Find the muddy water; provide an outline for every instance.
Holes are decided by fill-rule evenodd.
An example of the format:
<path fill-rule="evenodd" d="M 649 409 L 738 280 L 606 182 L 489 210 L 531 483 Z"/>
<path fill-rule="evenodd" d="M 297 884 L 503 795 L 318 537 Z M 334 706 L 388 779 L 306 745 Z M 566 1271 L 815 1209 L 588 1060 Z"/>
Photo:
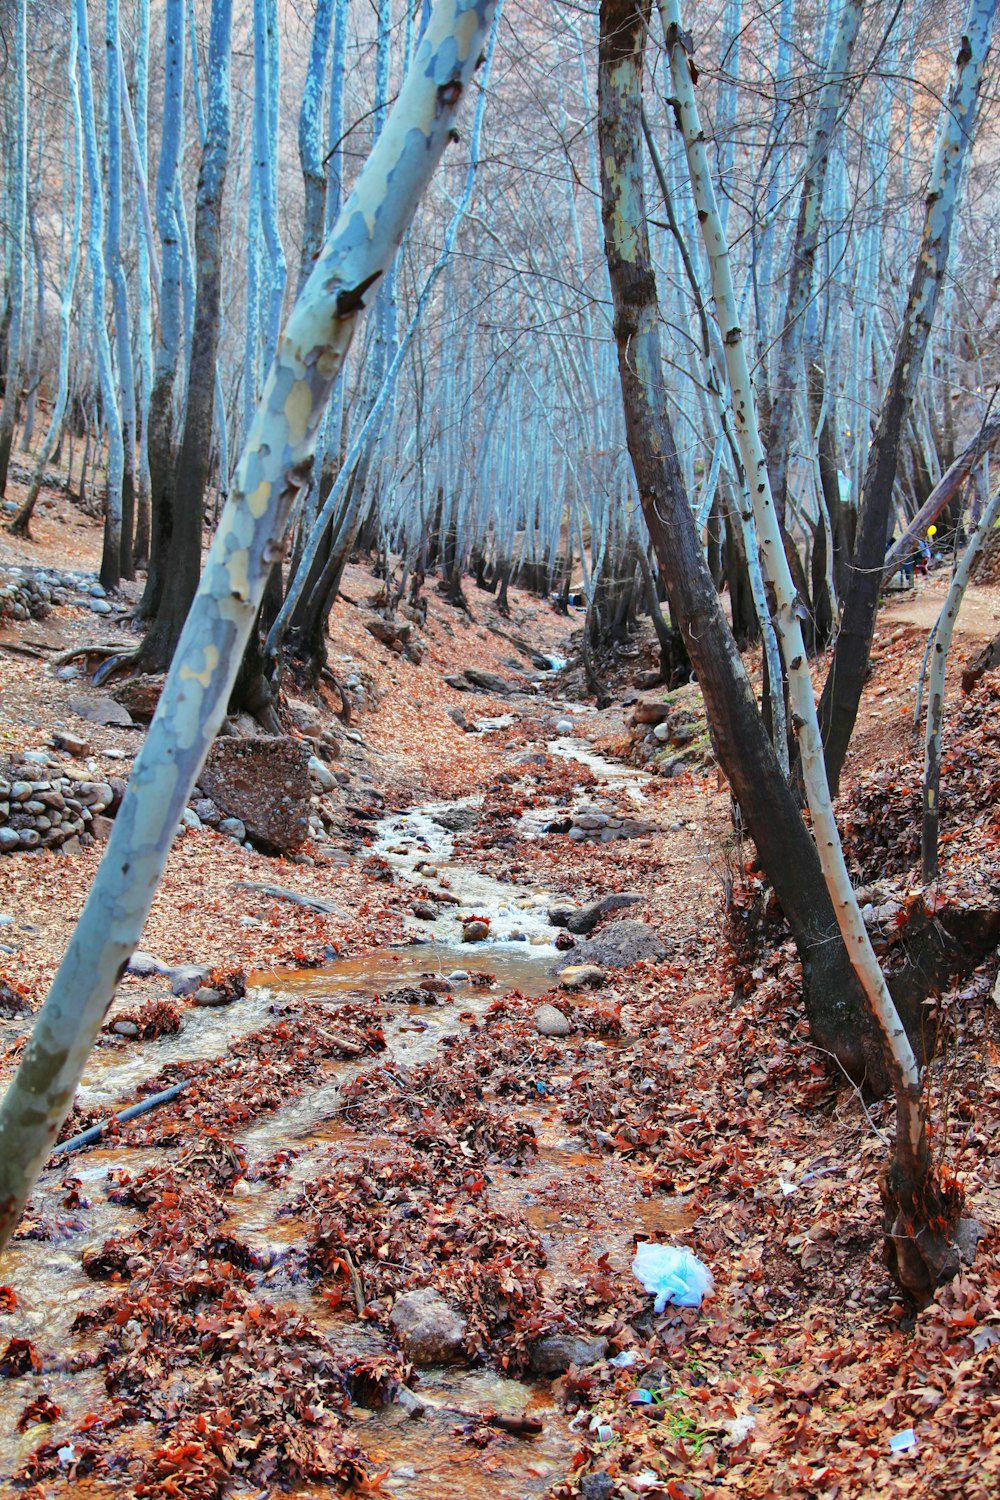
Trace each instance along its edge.
<path fill-rule="evenodd" d="M 376 847 L 401 880 L 456 896 L 434 924 L 412 923 L 413 945 L 344 960 L 323 969 L 255 975 L 246 999 L 223 1010 L 187 1009 L 181 1033 L 143 1044 L 113 1044 L 94 1051 L 81 1086 L 80 1103 L 110 1111 L 128 1101 L 139 1083 L 172 1061 L 221 1056 L 232 1039 L 268 1024 L 272 1007 L 306 999 L 336 1007 L 347 997 L 385 995 L 430 974 L 451 977 L 452 993 L 433 1005 L 385 1004 L 383 1015 L 389 1065 L 409 1068 L 429 1060 L 446 1036 L 459 1033 L 484 1012 L 498 992 L 542 993 L 550 987 L 554 950 L 545 910 L 558 893 L 513 887 L 455 861 L 453 833 L 436 819 L 452 820 L 464 805 L 434 804 L 382 821 Z M 16 1241 L 5 1258 L 2 1278 L 16 1290 L 19 1305 L 0 1319 L 0 1340 L 29 1337 L 46 1358 L 42 1373 L 0 1381 L 0 1494 L 9 1477 L 39 1443 L 67 1438 L 105 1399 L 101 1370 L 77 1369 L 88 1342 L 68 1331 L 75 1315 L 102 1302 L 110 1289 L 84 1276 L 80 1257 L 112 1236 L 126 1233 L 142 1216 L 106 1200 L 107 1173 L 123 1167 L 134 1174 L 163 1159 L 163 1152 L 114 1145 L 72 1156 L 44 1176 L 33 1197 L 34 1214 L 47 1220 L 50 1239 Z M 564 1474 L 577 1444 L 546 1386 L 508 1381 L 492 1371 L 422 1370 L 418 1391 L 425 1410 L 417 1418 L 399 1404 L 358 1414 L 358 1436 L 385 1477 L 383 1491 L 412 1500 L 528 1500 Z M 289 1145 L 300 1153 L 281 1186 L 240 1180 L 234 1190 L 226 1229 L 252 1245 L 271 1272 L 261 1290 L 272 1299 L 311 1316 L 346 1356 L 384 1346 L 377 1329 L 328 1308 L 309 1283 L 281 1276 L 283 1263 L 304 1242 L 305 1226 L 278 1212 L 330 1157 L 391 1147 L 392 1143 L 348 1129 L 341 1117 L 340 1090 L 369 1060 L 329 1063 L 319 1084 L 245 1130 L 239 1141 L 252 1162 Z M 537 1124 L 541 1146 L 537 1162 L 525 1173 L 491 1172 L 495 1206 L 525 1216 L 547 1247 L 549 1285 L 578 1270 L 581 1256 L 604 1251 L 615 1271 L 627 1276 L 633 1235 L 645 1223 L 640 1187 L 626 1163 L 600 1159 L 561 1135 L 556 1111 Z M 539 1417 L 544 1429 L 534 1438 L 496 1437 L 484 1454 L 467 1438 L 482 1416 L 492 1412 Z M 573 740 L 551 747 L 639 792 L 638 774 L 610 766 Z M 45 1394 L 63 1409 L 59 1422 L 17 1434 L 15 1423 L 29 1401 Z M 462 916 L 490 916 L 490 940 L 473 946 L 462 941 Z M 119 1485 L 65 1483 L 50 1490 L 60 1496 L 126 1493 Z M 497 976 L 493 993 L 472 986 L 468 975 L 484 970 Z M 157 1436 L 140 1423 L 128 1441 L 142 1452 Z M 690 1222 L 689 1206 L 680 1202 L 671 1211 L 678 1229 Z M 293 1492 L 301 1497 L 330 1493 L 310 1485 Z"/>

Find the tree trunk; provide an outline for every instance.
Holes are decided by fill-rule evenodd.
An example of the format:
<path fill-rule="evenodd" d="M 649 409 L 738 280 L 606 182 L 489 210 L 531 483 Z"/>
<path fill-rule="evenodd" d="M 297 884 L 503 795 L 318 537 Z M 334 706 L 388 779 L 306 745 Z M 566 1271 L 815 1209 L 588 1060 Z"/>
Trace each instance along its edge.
<path fill-rule="evenodd" d="M 170 587 L 162 590 L 155 617 L 139 652 L 139 664 L 144 671 L 167 670 L 200 579 L 204 509 L 210 466 L 221 291 L 221 213 L 229 144 L 229 73 L 232 0 L 213 0 L 208 61 L 208 123 L 199 172 L 195 226 L 197 283 L 184 425 L 173 484 L 172 527 L 167 565 Z"/>
<path fill-rule="evenodd" d="M 707 565 L 684 486 L 669 417 L 660 346 L 657 301 L 647 233 L 638 138 L 638 93 L 645 30 L 643 16 L 628 0 L 603 0 L 601 14 L 599 115 L 605 243 L 614 302 L 614 322 L 628 441 L 643 511 L 668 594 L 672 617 L 682 631 L 713 728 L 718 754 L 794 936 L 803 967 L 803 981 L 813 1040 L 836 1056 L 853 1078 L 886 1081 L 879 1050 L 866 1035 L 863 995 L 847 957 L 815 847 L 775 756 Z"/>

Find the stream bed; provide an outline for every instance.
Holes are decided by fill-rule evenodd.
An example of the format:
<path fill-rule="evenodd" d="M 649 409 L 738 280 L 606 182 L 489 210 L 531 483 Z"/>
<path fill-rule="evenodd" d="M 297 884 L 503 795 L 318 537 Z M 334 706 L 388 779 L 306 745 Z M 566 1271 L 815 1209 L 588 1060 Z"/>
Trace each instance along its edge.
<path fill-rule="evenodd" d="M 497 996 L 515 990 L 530 998 L 550 990 L 556 950 L 546 910 L 558 893 L 507 884 L 455 860 L 454 838 L 475 803 L 434 804 L 382 819 L 373 851 L 391 864 L 398 881 L 439 888 L 456 899 L 444 907 L 429 941 L 425 923 L 411 921 L 412 943 L 337 961 L 325 968 L 254 974 L 246 997 L 225 1009 L 188 1009 L 180 1033 L 144 1043 L 94 1049 L 80 1087 L 78 1103 L 110 1114 L 169 1063 L 222 1057 L 233 1040 L 257 1031 L 304 1000 L 336 1009 L 363 996 L 368 1002 L 430 976 L 449 979 L 452 989 L 435 1004 L 386 1004 L 382 1021 L 387 1049 L 378 1061 L 405 1071 L 431 1060 L 443 1041 L 481 1020 Z M 44 1174 L 33 1197 L 32 1213 L 59 1232 L 11 1244 L 4 1277 L 16 1291 L 18 1305 L 3 1316 L 3 1338 L 29 1338 L 43 1356 L 42 1371 L 0 1381 L 0 1480 L 6 1481 L 38 1445 L 70 1433 L 106 1400 L 100 1368 L 67 1369 L 87 1348 L 87 1338 L 69 1333 L 74 1316 L 107 1298 L 109 1287 L 86 1277 L 81 1255 L 133 1230 L 143 1215 L 107 1199 L 108 1171 L 138 1172 L 164 1160 L 158 1149 L 110 1143 L 68 1158 Z M 448 1500 L 475 1495 L 492 1500 L 523 1500 L 543 1493 L 566 1469 L 577 1442 L 547 1383 L 510 1380 L 489 1368 L 434 1367 L 420 1371 L 418 1390 L 424 1409 L 417 1421 L 402 1404 L 357 1409 L 356 1435 L 381 1472 L 383 1491 L 416 1500 Z M 608 1266 L 627 1276 L 631 1250 L 630 1226 L 642 1225 L 645 1204 L 626 1164 L 589 1153 L 554 1122 L 538 1126 L 538 1158 L 517 1170 L 490 1168 L 491 1202 L 527 1222 L 546 1247 L 545 1280 L 571 1275 L 583 1252 L 606 1254 Z M 343 1123 L 339 1101 L 344 1086 L 373 1062 L 368 1056 L 355 1061 L 328 1060 L 318 1083 L 254 1120 L 235 1140 L 251 1164 L 287 1147 L 299 1154 L 280 1185 L 239 1178 L 227 1200 L 225 1231 L 253 1247 L 263 1265 L 280 1265 L 303 1231 L 280 1212 L 331 1150 L 343 1158 L 393 1144 Z M 279 1281 L 268 1297 L 309 1317 L 344 1355 L 387 1348 L 378 1326 L 329 1309 L 311 1280 Z M 505 1437 L 490 1446 L 488 1465 L 473 1445 L 460 1439 L 462 1424 L 492 1412 L 540 1419 L 541 1430 L 532 1437 Z M 551 746 L 641 798 L 641 774 L 603 762 L 576 741 Z M 62 1408 L 59 1421 L 17 1431 L 17 1421 L 29 1400 L 48 1396 Z M 112 1480 L 71 1481 L 55 1481 L 58 1496 L 130 1493 Z M 489 940 L 463 944 L 461 917 L 472 913 L 490 917 Z M 592 1208 L 585 1201 L 599 1170 L 607 1203 L 600 1212 L 601 1240 L 595 1251 Z M 576 1178 L 581 1183 L 581 1209 L 568 1213 L 559 1207 L 561 1191 Z M 134 1430 L 135 1453 L 154 1445 L 154 1430 L 140 1422 Z M 293 1495 L 331 1494 L 323 1486 L 299 1486 Z M 489 990 L 475 979 L 484 970 L 495 977 Z M 684 1203 L 676 1205 L 676 1228 L 686 1223 Z M 234 1488 L 235 1497 L 260 1493 Z"/>

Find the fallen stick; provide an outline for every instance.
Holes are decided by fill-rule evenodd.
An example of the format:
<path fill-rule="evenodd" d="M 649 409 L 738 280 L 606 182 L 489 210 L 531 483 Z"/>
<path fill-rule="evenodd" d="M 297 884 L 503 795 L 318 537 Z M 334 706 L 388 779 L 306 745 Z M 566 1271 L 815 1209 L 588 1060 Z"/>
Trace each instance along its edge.
<path fill-rule="evenodd" d="M 177 1097 L 188 1085 L 189 1081 L 185 1081 L 172 1086 L 121 1111 L 64 1142 L 58 1144 L 52 1148 L 52 1155 L 69 1153 L 95 1143 L 100 1140 L 107 1128 L 116 1121 L 123 1122 L 133 1119 Z"/>
<path fill-rule="evenodd" d="M 276 899 L 285 900 L 323 914 L 331 915 L 336 914 L 338 909 L 334 903 L 322 897 L 306 895 L 275 885 L 263 882 L 247 881 L 235 882 L 234 888 L 254 891 Z"/>

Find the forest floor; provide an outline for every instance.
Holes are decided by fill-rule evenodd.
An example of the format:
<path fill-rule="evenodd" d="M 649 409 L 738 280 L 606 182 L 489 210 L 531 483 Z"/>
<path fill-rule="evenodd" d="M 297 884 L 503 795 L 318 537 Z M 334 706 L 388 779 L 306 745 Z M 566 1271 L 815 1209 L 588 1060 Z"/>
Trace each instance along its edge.
<path fill-rule="evenodd" d="M 0 1273 L 0 1489 L 41 1497 L 322 1495 L 339 1486 L 411 1500 L 740 1496 L 994 1496 L 1000 1477 L 1000 1087 L 993 955 L 932 1008 L 941 1043 L 931 1080 L 937 1147 L 961 1179 L 984 1232 L 975 1262 L 917 1315 L 897 1294 L 882 1264 L 878 1180 L 892 1110 L 860 1097 L 807 1040 L 793 949 L 779 932 L 752 954 L 730 942 L 755 880 L 731 828 L 729 794 L 711 768 L 658 778 L 626 765 L 625 711 L 573 701 L 566 673 L 534 673 L 516 642 L 566 657 L 573 621 L 515 589 L 510 620 L 470 584 L 471 618 L 428 589 L 427 652 L 418 666 L 387 650 L 364 627 L 377 580 L 352 567 L 331 623 L 331 666 L 362 700 L 342 749 L 344 838 L 300 863 L 269 858 L 203 826 L 178 835 L 141 946 L 166 966 L 206 964 L 235 998 L 219 1009 L 176 996 L 164 972 L 125 976 L 64 1135 L 177 1082 L 180 1096 L 74 1155 L 52 1158 Z M 914 857 L 915 742 L 910 722 L 919 657 L 945 589 L 942 575 L 885 605 L 842 804 L 850 855 L 876 920 L 892 930 L 922 897 Z M 60 729 L 87 741 L 77 756 L 53 752 L 68 774 L 97 781 L 126 776 L 143 731 L 95 723 L 78 710 L 101 696 L 84 677 L 58 678 L 52 660 L 83 643 L 130 639 L 124 610 L 60 604 L 44 620 L 0 624 L 0 747 L 9 755 L 48 749 Z M 961 700 L 959 668 L 1000 629 L 1000 588 L 973 586 L 960 617 L 949 678 L 941 889 L 949 899 L 998 903 L 999 674 Z M 93 848 L 0 855 L 0 970 L 9 1013 L 0 1023 L 0 1083 L 10 1076 L 98 865 Z M 595 990 L 561 989 L 549 907 L 612 893 L 639 898 L 600 923 L 598 940 L 624 918 L 649 924 L 663 956 L 604 971 Z M 0 562 L 96 572 L 100 530 L 52 494 L 28 544 L 0 532 Z M 699 1309 L 655 1311 L 630 1266 L 641 1239 L 684 1244 L 712 1270 L 715 1289 Z M 392 1311 L 413 1288 L 432 1288 L 461 1315 L 430 1330 L 453 1362 L 425 1367 Z M 574 842 L 562 828 L 585 803 L 655 825 L 629 841 Z M 443 678 L 471 665 L 506 676 L 520 690 L 501 696 L 457 692 Z M 323 914 L 262 891 L 264 884 L 330 901 Z M 462 919 L 490 918 L 486 942 L 462 942 Z M 347 810 L 362 801 L 372 810 L 367 844 Z M 620 657 L 615 683 L 626 689 L 643 655 Z M 435 921 L 416 920 L 415 901 L 433 906 Z"/>

